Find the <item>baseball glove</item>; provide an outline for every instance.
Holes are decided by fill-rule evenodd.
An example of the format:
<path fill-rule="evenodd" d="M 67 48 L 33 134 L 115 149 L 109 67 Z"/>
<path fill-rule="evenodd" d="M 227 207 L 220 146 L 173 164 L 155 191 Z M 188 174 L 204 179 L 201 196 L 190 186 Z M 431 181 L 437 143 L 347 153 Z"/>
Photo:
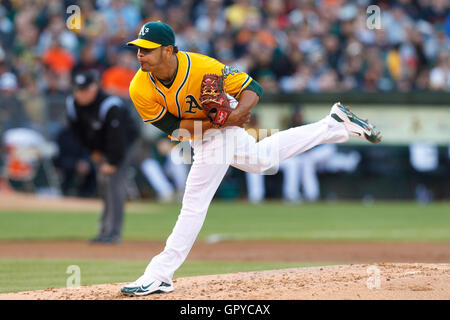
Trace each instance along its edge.
<path fill-rule="evenodd" d="M 199 100 L 202 106 L 203 111 L 213 124 L 217 127 L 221 127 L 226 121 L 233 110 L 230 106 L 230 104 L 226 94 L 224 90 L 224 80 L 222 75 L 212 74 L 205 74 L 202 81 Z"/>

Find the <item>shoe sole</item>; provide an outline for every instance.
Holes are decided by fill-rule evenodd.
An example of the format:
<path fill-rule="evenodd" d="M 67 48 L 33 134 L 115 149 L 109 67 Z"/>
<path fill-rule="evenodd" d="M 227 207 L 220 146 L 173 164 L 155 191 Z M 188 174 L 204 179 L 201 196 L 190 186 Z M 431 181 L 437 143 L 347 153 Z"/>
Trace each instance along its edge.
<path fill-rule="evenodd" d="M 341 122 L 346 122 L 342 117 L 347 117 L 348 121 L 364 130 L 364 138 L 370 142 L 376 144 L 381 142 L 382 136 L 380 135 L 380 131 L 376 130 L 376 128 L 366 120 L 363 120 L 357 116 L 351 111 L 349 106 L 343 106 L 339 104 L 335 107 L 332 108 L 338 108 L 337 112 L 332 110 L 331 115 L 336 121 Z M 355 131 L 351 131 L 356 134 L 362 138 L 360 133 Z M 370 134 L 367 134 L 366 131 L 370 131 Z M 341 116 L 338 114 L 341 113 Z"/>
<path fill-rule="evenodd" d="M 121 291 L 121 294 L 124 296 L 131 297 L 140 296 L 144 296 L 152 294 L 155 294 L 168 293 L 173 291 L 173 286 L 171 286 L 163 289 L 159 289 L 155 291 L 134 292 L 127 292 Z"/>

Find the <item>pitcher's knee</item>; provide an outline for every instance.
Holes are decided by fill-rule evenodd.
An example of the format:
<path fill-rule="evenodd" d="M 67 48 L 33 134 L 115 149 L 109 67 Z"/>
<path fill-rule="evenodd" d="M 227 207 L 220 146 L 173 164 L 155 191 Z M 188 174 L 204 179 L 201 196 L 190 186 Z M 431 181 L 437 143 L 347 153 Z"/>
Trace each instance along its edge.
<path fill-rule="evenodd" d="M 280 165 L 279 163 L 274 163 L 276 164 L 272 164 L 268 165 L 268 164 L 251 167 L 244 171 L 251 173 L 258 174 L 273 175 L 277 173 L 279 171 Z"/>

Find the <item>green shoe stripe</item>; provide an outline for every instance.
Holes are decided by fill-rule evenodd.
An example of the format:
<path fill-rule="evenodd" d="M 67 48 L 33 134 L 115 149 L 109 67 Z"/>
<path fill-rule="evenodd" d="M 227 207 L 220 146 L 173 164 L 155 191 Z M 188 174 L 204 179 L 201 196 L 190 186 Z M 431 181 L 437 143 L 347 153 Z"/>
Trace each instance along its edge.
<path fill-rule="evenodd" d="M 365 129 L 371 129 L 369 123 L 368 123 L 360 118 L 350 111 L 345 108 L 346 107 L 341 106 L 340 109 L 342 111 L 347 115 L 350 121 L 361 127 Z"/>
<path fill-rule="evenodd" d="M 353 117 L 349 118 L 351 122 L 355 123 L 356 124 L 365 129 L 367 129 L 369 126 L 369 124 L 355 116 L 354 114 Z"/>
<path fill-rule="evenodd" d="M 343 106 L 339 106 L 339 109 L 347 115 L 350 121 L 357 125 L 361 127 L 365 130 L 369 130 L 372 134 L 368 135 L 364 133 L 365 138 L 369 141 L 375 144 L 380 142 L 381 141 L 380 137 L 377 136 L 376 133 L 370 124 L 360 118 L 354 114 L 349 110 L 348 110 Z M 333 118 L 337 120 L 334 116 Z"/>
<path fill-rule="evenodd" d="M 147 290 L 154 282 L 154 281 L 149 284 L 150 285 L 145 286 L 141 286 L 143 290 Z"/>
<path fill-rule="evenodd" d="M 340 118 L 339 117 L 337 114 L 333 113 L 332 115 L 331 113 L 331 117 L 337 121 L 340 122 L 345 122 Z"/>

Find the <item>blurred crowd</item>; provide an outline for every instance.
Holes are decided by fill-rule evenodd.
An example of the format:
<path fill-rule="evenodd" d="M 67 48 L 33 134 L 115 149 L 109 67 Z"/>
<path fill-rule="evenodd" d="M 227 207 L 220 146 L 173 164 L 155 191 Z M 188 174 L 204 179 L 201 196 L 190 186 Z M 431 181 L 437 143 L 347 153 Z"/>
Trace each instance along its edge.
<path fill-rule="evenodd" d="M 199 52 L 212 56 L 249 74 L 262 84 L 266 92 L 390 91 L 437 90 L 450 91 L 450 2 L 446 0 L 347 1 L 343 0 L 186 0 L 182 1 L 152 0 L 0 0 L 0 96 L 21 94 L 28 98 L 43 94 L 66 92 L 70 87 L 70 74 L 76 70 L 97 69 L 103 74 L 102 83 L 104 89 L 127 98 L 129 82 L 137 68 L 134 51 L 123 46 L 125 42 L 135 38 L 141 25 L 147 21 L 162 20 L 174 28 L 180 50 Z M 68 30 L 67 23 L 74 11 L 67 10 L 73 4 L 81 9 L 80 29 Z M 380 10 L 380 29 L 368 29 L 367 20 L 377 18 L 366 12 L 369 5 L 377 5 Z"/>
<path fill-rule="evenodd" d="M 266 93 L 301 92 L 371 92 L 431 90 L 437 92 L 450 90 L 450 0 L 397 0 L 391 1 L 345 0 L 126 0 L 0 0 L 0 136 L 9 128 L 33 128 L 52 141 L 64 141 L 65 99 L 71 89 L 71 77 L 75 72 L 96 69 L 101 75 L 101 88 L 129 101 L 128 86 L 138 67 L 135 49 L 124 46 L 126 42 L 135 39 L 144 22 L 160 20 L 172 26 L 176 34 L 176 43 L 179 49 L 208 55 L 248 73 L 262 85 Z M 376 5 L 379 11 L 367 10 L 370 5 Z"/>

